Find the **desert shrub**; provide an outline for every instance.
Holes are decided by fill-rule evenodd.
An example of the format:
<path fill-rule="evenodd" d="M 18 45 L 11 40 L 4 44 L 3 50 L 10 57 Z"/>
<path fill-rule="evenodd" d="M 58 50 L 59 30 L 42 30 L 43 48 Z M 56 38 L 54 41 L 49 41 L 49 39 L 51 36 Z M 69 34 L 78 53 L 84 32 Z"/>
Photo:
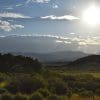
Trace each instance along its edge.
<path fill-rule="evenodd" d="M 7 92 L 7 90 L 3 88 L 0 88 L 0 94 L 2 94 L 6 92 Z"/>
<path fill-rule="evenodd" d="M 4 87 L 9 91 L 7 92 L 9 92 L 13 94 L 16 94 L 18 91 L 18 86 L 17 81 L 12 81 L 14 82 L 11 82 Z"/>
<path fill-rule="evenodd" d="M 32 94 L 29 100 L 44 100 L 43 96 L 41 96 L 43 95 L 38 92 L 37 92 L 33 94 Z"/>
<path fill-rule="evenodd" d="M 19 86 L 19 91 L 23 93 L 30 94 L 38 90 L 39 89 L 44 87 L 45 85 L 43 80 L 37 77 L 32 77 L 34 78 L 30 77 L 32 78 L 25 78 L 24 80 L 24 77 L 21 81 L 20 79 Z"/>
<path fill-rule="evenodd" d="M 71 75 L 63 75 L 63 80 L 66 82 L 72 81 L 76 81 L 76 77 Z"/>
<path fill-rule="evenodd" d="M 17 94 L 14 96 L 14 100 L 28 100 L 26 96 L 21 94 Z"/>
<path fill-rule="evenodd" d="M 83 91 L 82 91 L 78 94 L 82 97 L 90 97 L 94 95 L 92 91 L 90 91 L 85 90 Z"/>
<path fill-rule="evenodd" d="M 9 85 L 8 83 L 6 87 L 5 87 L 10 93 L 15 94 L 19 92 L 22 93 L 27 94 L 31 94 L 41 88 L 44 88 L 45 84 L 44 80 L 38 76 L 38 77 L 33 76 L 35 77 L 31 76 L 33 77 L 27 76 L 26 78 L 23 74 L 23 76 L 21 76 L 14 81 L 9 83 Z"/>
<path fill-rule="evenodd" d="M 67 90 L 67 93 L 66 94 L 69 99 L 70 100 L 72 96 L 72 91 L 71 90 Z"/>
<path fill-rule="evenodd" d="M 61 98 L 59 96 L 55 95 L 51 95 L 47 97 L 47 100 L 61 100 Z"/>
<path fill-rule="evenodd" d="M 39 89 L 38 92 L 40 93 L 45 97 L 46 97 L 50 95 L 50 92 L 46 89 Z"/>
<path fill-rule="evenodd" d="M 51 92 L 58 95 L 65 95 L 67 92 L 67 86 L 63 81 L 59 80 L 50 80 L 48 83 L 48 88 L 50 91 Z"/>
<path fill-rule="evenodd" d="M 13 100 L 13 98 L 11 94 L 2 94 L 0 100 Z"/>
<path fill-rule="evenodd" d="M 100 89 L 97 89 L 95 92 L 96 95 L 100 96 Z"/>

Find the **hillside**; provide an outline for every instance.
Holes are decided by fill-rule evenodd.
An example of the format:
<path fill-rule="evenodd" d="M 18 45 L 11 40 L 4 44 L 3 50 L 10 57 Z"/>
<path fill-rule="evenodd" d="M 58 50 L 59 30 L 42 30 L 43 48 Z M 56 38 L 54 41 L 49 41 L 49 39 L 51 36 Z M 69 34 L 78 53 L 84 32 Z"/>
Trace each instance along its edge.
<path fill-rule="evenodd" d="M 69 69 L 80 70 L 98 70 L 96 71 L 100 70 L 100 55 L 89 55 L 91 56 L 84 57 L 74 61 L 68 64 Z"/>
<path fill-rule="evenodd" d="M 25 57 L 20 55 L 19 56 L 15 56 L 11 54 L 2 54 L 4 55 L 0 54 L 0 72 L 27 72 L 34 71 L 32 72 L 36 71 L 35 72 L 40 70 L 42 66 L 42 65 L 37 59 L 33 59 L 29 57 Z"/>
<path fill-rule="evenodd" d="M 96 73 L 91 73 L 87 71 L 88 72 L 81 71 L 73 73 L 74 69 L 71 71 L 66 70 L 65 68 L 63 69 L 62 67 L 54 68 L 48 68 L 48 66 L 42 66 L 42 64 L 36 59 L 19 55 L 20 56 L 17 55 L 15 56 L 11 54 L 0 54 L 0 100 L 100 100 L 100 96 L 98 99 L 93 99 L 99 97 L 100 95 L 100 73 L 96 72 Z M 96 64 L 100 64 L 100 56 L 94 55 L 86 57 L 85 57 L 72 62 L 69 66 L 73 65 L 75 68 L 78 64 L 79 68 L 84 68 L 80 65 L 90 64 L 92 64 L 95 62 Z M 76 98 L 77 96 L 77 99 L 73 99 Z M 84 99 L 87 98 L 89 99 Z"/>

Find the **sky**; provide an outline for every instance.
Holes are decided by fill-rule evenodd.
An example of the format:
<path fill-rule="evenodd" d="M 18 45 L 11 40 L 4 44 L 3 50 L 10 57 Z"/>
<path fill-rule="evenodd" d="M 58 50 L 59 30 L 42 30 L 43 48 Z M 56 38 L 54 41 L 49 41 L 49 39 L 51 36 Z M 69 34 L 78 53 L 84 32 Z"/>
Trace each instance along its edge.
<path fill-rule="evenodd" d="M 84 11 L 86 10 L 94 4 L 97 6 L 99 11 L 100 1 L 100 0 L 0 0 L 0 51 L 4 51 L 9 52 L 9 51 L 14 52 L 12 51 L 19 52 L 37 52 L 41 53 L 41 52 L 45 53 L 45 52 L 66 51 L 80 51 L 88 53 L 99 53 L 100 49 L 100 31 L 99 24 L 94 26 L 89 25 L 87 20 L 86 24 L 82 18 Z M 92 13 L 88 12 L 89 14 L 85 15 L 88 21 L 90 17 L 90 23 L 92 19 L 89 15 Z M 97 22 L 100 20 L 96 20 L 97 16 L 94 18 Z M 94 15 L 96 15 L 95 12 Z M 90 11 L 92 10 L 91 8 Z"/>

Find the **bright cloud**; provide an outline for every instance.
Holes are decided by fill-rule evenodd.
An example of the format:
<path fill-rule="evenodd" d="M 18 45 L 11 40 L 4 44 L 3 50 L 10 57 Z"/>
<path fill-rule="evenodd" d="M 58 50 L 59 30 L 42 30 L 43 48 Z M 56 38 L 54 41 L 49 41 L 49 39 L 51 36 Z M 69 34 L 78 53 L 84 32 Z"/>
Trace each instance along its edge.
<path fill-rule="evenodd" d="M 61 16 L 49 15 L 51 16 L 47 16 L 41 17 L 41 19 L 45 19 L 56 20 L 75 20 L 80 18 L 70 15 L 67 15 Z"/>
<path fill-rule="evenodd" d="M 11 10 L 13 9 L 13 7 L 9 7 L 11 6 L 7 7 L 4 9 Z"/>
<path fill-rule="evenodd" d="M 26 16 L 22 14 L 17 13 L 13 13 L 5 12 L 4 13 L 0 13 L 0 18 L 32 18 L 30 16 Z"/>
<path fill-rule="evenodd" d="M 31 2 L 38 3 L 47 3 L 51 0 L 27 0 L 26 4 L 27 3 Z"/>
<path fill-rule="evenodd" d="M 79 37 L 81 36 L 76 37 L 78 36 L 74 37 L 61 36 L 55 35 L 50 35 L 36 34 L 32 35 L 34 34 L 26 34 L 28 35 L 24 34 L 26 35 L 19 35 L 21 36 L 25 37 L 23 36 L 27 37 L 28 36 L 40 37 L 44 37 L 48 38 L 46 37 L 53 38 L 54 38 L 56 43 L 59 43 L 72 44 L 74 43 L 80 46 L 84 46 L 95 45 L 100 45 L 100 37 L 87 37 L 89 36 L 85 37 Z"/>
<path fill-rule="evenodd" d="M 53 8 L 56 9 L 58 8 L 58 5 L 53 5 Z"/>
<path fill-rule="evenodd" d="M 16 7 L 19 7 L 23 5 L 24 4 L 17 4 Z"/>
<path fill-rule="evenodd" d="M 56 43 L 62 43 L 64 42 L 60 40 L 56 40 Z"/>
<path fill-rule="evenodd" d="M 96 45 L 100 45 L 100 37 L 79 37 L 75 36 L 77 37 L 73 37 L 59 36 L 51 36 L 53 35 L 49 36 L 49 37 L 54 37 L 56 42 L 56 43 L 60 43 L 71 44 L 72 43 L 73 44 L 74 43 L 80 46 L 85 46 Z M 48 36 L 44 36 L 47 37 L 48 37 Z"/>
<path fill-rule="evenodd" d="M 16 13 L 4 12 L 5 13 L 0 13 L 0 29 L 1 29 L 8 32 L 14 29 L 20 28 L 18 29 L 21 29 L 25 27 L 23 25 L 13 24 L 12 25 L 9 21 L 1 20 L 4 18 L 15 18 L 13 19 L 22 18 L 28 18 L 26 19 L 31 18 L 30 16 L 26 16 L 22 14 L 18 13 Z"/>
<path fill-rule="evenodd" d="M 87 37 L 89 36 L 85 37 L 78 37 L 80 36 L 76 37 L 78 36 L 74 37 L 60 36 L 54 35 L 36 34 L 32 35 L 34 34 L 26 34 L 22 35 L 18 35 L 18 36 L 27 37 L 28 36 L 33 37 L 31 36 L 38 37 L 43 37 L 50 38 L 54 38 L 55 42 L 57 43 L 72 44 L 72 45 L 76 44 L 80 47 L 89 46 L 96 45 L 100 45 L 100 37 Z M 23 28 L 25 27 L 21 25 L 17 25 L 15 24 L 16 25 L 11 25 L 9 22 L 3 21 L 0 20 L 0 28 L 6 31 L 11 31 L 13 29 L 19 28 Z M 3 23 L 2 27 L 1 28 L 1 23 Z"/>
<path fill-rule="evenodd" d="M 8 32 L 12 30 L 12 29 L 21 28 L 19 29 L 24 28 L 24 26 L 15 24 L 13 25 L 8 22 L 9 21 L 4 21 L 0 20 L 0 29 L 1 29 Z"/>

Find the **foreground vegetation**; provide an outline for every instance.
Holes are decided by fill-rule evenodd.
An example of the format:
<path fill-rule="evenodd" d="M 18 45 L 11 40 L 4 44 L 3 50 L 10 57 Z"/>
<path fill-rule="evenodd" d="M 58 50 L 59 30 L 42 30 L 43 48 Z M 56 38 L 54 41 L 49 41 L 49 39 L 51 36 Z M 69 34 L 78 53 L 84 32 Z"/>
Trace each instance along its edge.
<path fill-rule="evenodd" d="M 0 58 L 0 71 L 1 69 L 0 78 L 0 100 L 100 100 L 100 79 L 99 72 L 86 72 L 78 71 L 76 72 L 72 71 L 68 71 L 65 69 L 60 68 L 58 69 L 48 69 L 47 66 L 42 65 L 38 60 L 35 60 L 28 57 L 18 56 L 13 56 L 9 54 L 5 54 L 7 55 L 1 55 Z"/>

